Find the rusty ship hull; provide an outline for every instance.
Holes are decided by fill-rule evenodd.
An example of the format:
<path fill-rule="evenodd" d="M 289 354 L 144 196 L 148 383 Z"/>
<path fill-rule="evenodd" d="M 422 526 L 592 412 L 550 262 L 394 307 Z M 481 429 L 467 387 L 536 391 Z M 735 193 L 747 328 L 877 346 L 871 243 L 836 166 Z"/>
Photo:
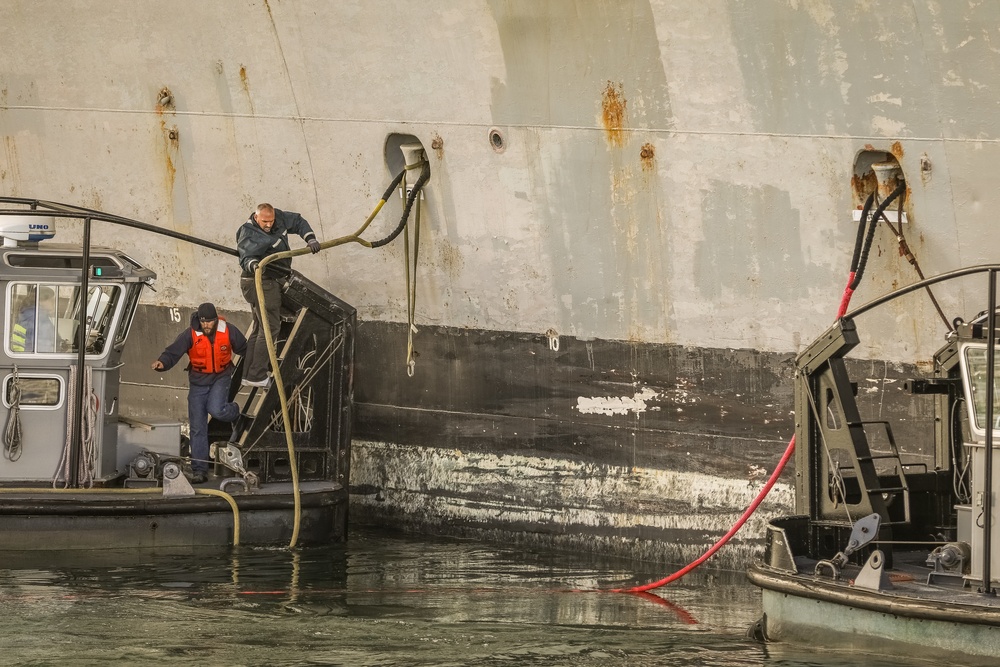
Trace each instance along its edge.
<path fill-rule="evenodd" d="M 299 272 L 358 307 L 351 520 L 682 562 L 697 555 L 740 516 L 777 462 L 793 430 L 790 360 L 834 319 L 851 261 L 859 209 L 873 186 L 872 163 L 895 161 L 909 186 L 897 220 L 919 268 L 928 275 L 997 258 L 1000 240 L 991 233 L 1000 195 L 994 185 L 1000 138 L 995 104 L 1000 76 L 994 52 L 1000 5 L 990 2 L 945 9 L 938 2 L 680 1 L 450 0 L 430 6 L 368 1 L 96 4 L 12 1 L 0 29 L 0 194 L 45 197 L 114 212 L 232 246 L 237 228 L 259 201 L 302 213 L 323 240 L 349 233 L 360 225 L 402 164 L 398 146 L 419 144 L 432 171 L 420 200 L 419 232 L 379 250 L 353 245 L 294 260 Z M 173 310 L 211 299 L 228 312 L 246 311 L 233 258 L 194 255 L 177 245 L 95 227 L 94 234 L 159 267 L 166 288 L 143 297 L 146 355 L 164 345 Z M 938 315 L 926 299 L 886 313 L 881 335 L 859 350 L 860 402 L 877 414 L 907 411 L 896 395 L 900 379 L 924 369 L 946 328 L 903 341 L 894 331 Z M 893 232 L 879 228 L 858 299 L 919 279 Z M 182 416 L 184 389 L 134 365 L 122 380 L 136 399 L 136 417 L 167 404 Z M 760 550 L 764 521 L 793 502 L 789 472 L 719 562 L 743 563 Z M 402 215 L 401 197 L 391 196 L 369 237 L 381 236 Z M 903 413 L 903 427 L 919 434 L 933 416 Z M 942 311 L 957 316 L 965 295 L 942 295 Z M 914 460 L 930 460 L 931 451 L 914 445 Z"/>

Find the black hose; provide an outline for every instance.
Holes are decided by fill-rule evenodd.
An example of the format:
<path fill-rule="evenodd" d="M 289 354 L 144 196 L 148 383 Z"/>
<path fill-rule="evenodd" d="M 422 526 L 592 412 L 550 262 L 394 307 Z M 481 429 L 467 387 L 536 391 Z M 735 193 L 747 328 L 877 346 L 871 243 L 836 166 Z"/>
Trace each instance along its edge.
<path fill-rule="evenodd" d="M 404 168 L 396 175 L 380 199 L 387 202 L 395 189 L 399 184 L 406 173 L 406 169 Z"/>
<path fill-rule="evenodd" d="M 875 193 L 872 193 L 867 199 L 864 205 L 858 228 L 855 246 L 850 269 L 853 275 L 857 270 L 865 236 L 865 232 L 869 217 L 872 205 L 874 203 Z"/>
<path fill-rule="evenodd" d="M 867 261 L 870 250 L 872 244 L 877 223 L 882 217 L 885 210 L 894 200 L 905 192 L 906 186 L 904 181 L 883 201 L 879 204 L 875 212 L 872 217 L 872 222 L 869 226 L 867 235 L 854 280 L 849 287 L 853 292 L 860 283 Z"/>
<path fill-rule="evenodd" d="M 386 237 L 380 240 L 371 243 L 371 248 L 376 248 L 386 245 L 394 240 L 402 231 L 406 224 L 413 204 L 420 191 L 430 176 L 430 168 L 428 163 L 424 162 L 420 175 L 407 198 L 400 221 L 396 229 Z M 395 186 L 391 186 L 387 192 L 386 199 Z"/>

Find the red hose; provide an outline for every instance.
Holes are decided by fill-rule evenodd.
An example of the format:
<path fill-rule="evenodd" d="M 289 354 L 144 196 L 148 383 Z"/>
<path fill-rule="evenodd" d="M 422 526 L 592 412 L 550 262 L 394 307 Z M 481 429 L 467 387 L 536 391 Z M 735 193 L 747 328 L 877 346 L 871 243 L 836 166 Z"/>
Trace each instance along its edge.
<path fill-rule="evenodd" d="M 700 557 L 683 568 L 661 580 L 640 586 L 629 588 L 614 589 L 610 592 L 633 593 L 642 593 L 665 585 L 677 580 L 703 563 L 725 545 L 739 530 L 754 512 L 776 482 L 795 449 L 795 437 L 793 436 L 781 459 L 765 485 L 740 518 L 727 533 Z"/>
<path fill-rule="evenodd" d="M 753 501 L 729 531 L 700 557 L 686 566 L 661 580 L 640 586 L 628 588 L 612 589 L 611 592 L 630 593 L 642 593 L 663 586 L 679 579 L 702 564 L 726 544 L 739 530 L 754 512 L 776 482 L 795 449 L 795 435 L 790 441 L 783 455 L 769 479 Z M 838 309 L 837 319 L 841 318 L 847 311 L 853 292 L 850 286 L 854 281 L 856 274 L 852 271 L 850 275 Z"/>
<path fill-rule="evenodd" d="M 855 278 L 855 272 L 851 272 L 838 310 L 837 319 L 840 319 L 846 313 L 852 296 L 854 291 L 850 286 L 853 282 Z"/>

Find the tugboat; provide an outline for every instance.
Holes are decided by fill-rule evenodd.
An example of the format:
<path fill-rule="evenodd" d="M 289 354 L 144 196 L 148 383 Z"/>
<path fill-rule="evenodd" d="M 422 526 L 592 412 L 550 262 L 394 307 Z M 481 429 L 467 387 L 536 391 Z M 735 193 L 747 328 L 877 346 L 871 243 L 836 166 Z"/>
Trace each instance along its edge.
<path fill-rule="evenodd" d="M 0 353 L 0 424 L 4 425 L 0 478 L 0 551 L 66 549 L 178 547 L 236 544 L 295 544 L 338 541 L 346 538 L 355 317 L 355 309 L 294 271 L 283 285 L 281 334 L 275 343 L 276 375 L 285 384 L 251 389 L 236 425 L 209 422 L 214 469 L 207 483 L 192 486 L 185 473 L 191 464 L 179 423 L 166 419 L 132 419 L 120 383 L 123 358 L 142 290 L 155 282 L 155 272 L 118 249 L 90 246 L 91 223 L 100 222 L 162 234 L 216 251 L 235 255 L 235 250 L 134 220 L 94 210 L 39 200 L 0 197 L 0 294 L 4 300 L 3 343 Z M 78 245 L 54 244 L 56 220 L 82 221 L 84 242 Z M 280 389 L 285 389 L 305 417 L 287 422 Z M 237 398 L 242 372 L 238 361 L 229 399 Z"/>
<path fill-rule="evenodd" d="M 997 276 L 1000 264 L 966 268 L 921 281 L 877 299 L 844 315 L 796 358 L 795 394 L 795 470 L 796 514 L 769 521 L 764 558 L 749 569 L 749 579 L 762 589 L 763 618 L 750 630 L 761 639 L 825 644 L 887 652 L 961 657 L 965 665 L 1000 657 L 1000 602 L 995 593 L 1000 580 L 1000 532 L 997 525 L 997 486 L 1000 481 L 1000 456 L 995 452 L 1000 431 L 1000 380 L 997 369 Z M 931 285 L 958 287 L 960 280 L 967 293 L 984 293 L 983 311 L 970 321 L 953 320 L 943 346 L 934 354 L 931 374 L 904 382 L 910 406 L 901 412 L 910 417 L 928 415 L 924 434 L 908 429 L 914 440 L 924 435 L 934 452 L 923 462 L 913 456 L 914 444 L 897 439 L 892 422 L 863 416 L 858 401 L 858 385 L 851 377 L 845 355 L 861 341 L 860 324 L 868 313 Z"/>

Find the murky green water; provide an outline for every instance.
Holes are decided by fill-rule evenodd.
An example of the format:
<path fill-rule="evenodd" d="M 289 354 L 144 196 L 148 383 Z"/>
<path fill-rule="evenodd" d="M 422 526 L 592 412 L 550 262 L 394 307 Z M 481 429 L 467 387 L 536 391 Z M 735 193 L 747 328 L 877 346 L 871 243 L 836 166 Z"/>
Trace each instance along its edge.
<path fill-rule="evenodd" d="M 745 630 L 760 614 L 759 594 L 740 573 L 703 570 L 651 597 L 580 591 L 655 580 L 669 572 L 562 553 L 531 553 L 469 541 L 435 540 L 354 530 L 348 545 L 290 551 L 282 549 L 247 549 L 154 555 L 113 551 L 91 554 L 48 553 L 28 557 L 5 554 L 0 557 L 0 665 L 80 665 L 108 663 L 235 665 L 617 665 L 779 666 L 916 665 L 915 660 L 881 661 L 870 656 L 754 642 L 745 638 Z"/>

